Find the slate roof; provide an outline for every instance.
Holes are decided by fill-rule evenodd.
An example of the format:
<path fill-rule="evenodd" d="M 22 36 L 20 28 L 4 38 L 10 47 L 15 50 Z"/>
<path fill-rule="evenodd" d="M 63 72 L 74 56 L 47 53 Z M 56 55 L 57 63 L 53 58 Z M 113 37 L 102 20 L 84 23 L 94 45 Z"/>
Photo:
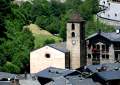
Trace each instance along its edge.
<path fill-rule="evenodd" d="M 88 79 L 83 78 L 80 73 L 81 72 L 75 71 L 77 70 L 63 69 L 52 67 L 50 67 L 42 71 L 37 73 L 37 75 L 36 73 L 37 77 L 50 79 L 52 80 L 47 83 L 53 83 L 54 81 L 55 85 L 96 85 L 94 81 L 93 83 L 93 80 L 88 78 Z"/>
<path fill-rule="evenodd" d="M 75 71 L 65 76 L 66 79 L 73 85 L 96 85 L 94 81 L 93 83 L 93 80 L 89 78 L 86 79 L 82 76 L 80 71 Z"/>
<path fill-rule="evenodd" d="M 89 79 L 85 79 L 81 77 L 75 76 L 70 76 L 68 80 L 69 80 L 69 82 L 73 85 L 96 85 L 94 81 L 93 83 L 93 80 L 88 78 Z"/>
<path fill-rule="evenodd" d="M 4 78 L 14 78 L 15 76 L 15 74 L 8 73 L 4 72 L 0 72 L 0 80 Z"/>
<path fill-rule="evenodd" d="M 59 43 L 51 44 L 47 45 L 49 46 L 60 51 L 65 53 L 68 52 L 69 52 L 66 47 L 66 42 L 63 42 Z"/>
<path fill-rule="evenodd" d="M 105 71 L 103 72 L 98 72 L 97 75 L 102 78 L 102 79 L 106 81 L 113 80 L 120 80 L 120 71 Z"/>
<path fill-rule="evenodd" d="M 95 33 L 91 35 L 87 38 L 85 39 L 87 40 L 92 38 L 98 35 L 100 35 L 106 38 L 111 41 L 116 42 L 120 42 L 120 33 L 117 34 L 116 32 L 103 32 L 99 33 Z"/>
<path fill-rule="evenodd" d="M 0 81 L 0 85 L 10 85 L 10 81 Z"/>
<path fill-rule="evenodd" d="M 115 71 L 116 68 L 120 69 L 120 63 L 107 63 L 109 64 L 104 64 L 94 65 L 90 65 L 85 68 L 94 73 L 96 73 L 99 71 L 96 69 L 103 67 L 101 66 L 105 66 L 107 68 L 106 71 Z"/>
<path fill-rule="evenodd" d="M 44 69 L 46 70 L 41 71 L 36 74 L 39 78 L 40 77 L 51 79 L 53 80 L 58 77 L 67 75 L 75 71 L 67 69 L 62 69 L 53 67 L 49 67 L 49 68 Z"/>
<path fill-rule="evenodd" d="M 81 17 L 82 16 L 78 13 L 74 13 L 71 17 L 69 21 L 68 19 L 68 22 L 73 23 L 78 23 L 86 21 Z"/>

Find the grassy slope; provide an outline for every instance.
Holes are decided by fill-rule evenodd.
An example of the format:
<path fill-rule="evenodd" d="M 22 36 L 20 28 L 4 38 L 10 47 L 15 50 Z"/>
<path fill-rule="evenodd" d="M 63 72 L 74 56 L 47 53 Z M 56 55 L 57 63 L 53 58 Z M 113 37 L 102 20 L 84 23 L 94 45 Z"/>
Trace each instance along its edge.
<path fill-rule="evenodd" d="M 45 40 L 48 39 L 52 38 L 53 39 L 57 42 L 61 41 L 62 39 L 53 35 L 47 31 L 40 28 L 36 25 L 34 24 L 32 24 L 28 26 L 30 30 L 33 34 L 34 38 L 35 36 L 34 44 L 35 42 L 35 47 L 33 48 L 37 48 L 42 47 Z"/>

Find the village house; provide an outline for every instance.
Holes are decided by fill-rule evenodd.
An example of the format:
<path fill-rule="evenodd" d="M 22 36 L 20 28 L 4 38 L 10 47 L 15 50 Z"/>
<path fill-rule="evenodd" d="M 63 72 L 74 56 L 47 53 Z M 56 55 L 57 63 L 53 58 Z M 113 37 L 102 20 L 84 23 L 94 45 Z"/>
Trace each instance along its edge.
<path fill-rule="evenodd" d="M 67 30 L 67 40 L 68 41 L 59 43 L 47 45 L 43 47 L 38 49 L 31 52 L 30 53 L 30 72 L 32 73 L 36 73 L 43 70 L 44 69 L 48 68 L 49 67 L 54 67 L 61 68 L 66 69 L 64 68 L 72 69 L 76 69 L 82 66 L 86 65 L 86 57 L 85 40 L 85 29 L 84 24 L 85 26 L 85 22 L 82 18 L 78 13 L 75 13 L 68 21 L 66 26 Z"/>
<path fill-rule="evenodd" d="M 111 63 L 119 62 L 120 60 L 120 35 L 119 30 L 116 30 L 116 32 L 103 32 L 99 31 L 99 32 L 93 34 L 86 39 L 87 55 L 87 65 L 96 64 Z"/>

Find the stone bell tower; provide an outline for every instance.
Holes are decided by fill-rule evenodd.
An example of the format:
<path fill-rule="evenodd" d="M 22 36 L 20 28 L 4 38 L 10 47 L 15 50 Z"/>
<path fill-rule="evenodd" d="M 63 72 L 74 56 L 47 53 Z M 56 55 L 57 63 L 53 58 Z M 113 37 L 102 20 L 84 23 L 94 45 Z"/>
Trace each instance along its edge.
<path fill-rule="evenodd" d="M 73 14 L 73 17 L 72 15 L 70 19 L 67 23 L 67 48 L 70 52 L 70 68 L 72 69 L 76 69 L 82 66 L 86 65 L 86 54 L 85 39 L 85 25 L 84 27 L 85 23 L 85 19 L 84 21 L 83 19 L 80 15 L 79 13 L 75 13 L 77 14 Z"/>

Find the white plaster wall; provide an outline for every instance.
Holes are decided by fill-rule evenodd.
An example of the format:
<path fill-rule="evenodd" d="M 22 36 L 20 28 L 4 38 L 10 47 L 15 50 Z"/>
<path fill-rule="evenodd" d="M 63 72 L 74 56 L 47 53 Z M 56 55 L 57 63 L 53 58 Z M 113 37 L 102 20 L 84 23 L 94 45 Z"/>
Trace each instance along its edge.
<path fill-rule="evenodd" d="M 36 73 L 45 69 L 49 67 L 52 67 L 63 68 L 64 70 L 65 66 L 65 53 L 62 52 L 48 46 L 44 46 L 46 47 L 43 47 L 37 50 L 31 52 L 30 55 L 30 72 L 32 73 Z M 51 54 L 50 55 L 50 58 L 46 58 L 45 55 L 47 53 Z"/>

